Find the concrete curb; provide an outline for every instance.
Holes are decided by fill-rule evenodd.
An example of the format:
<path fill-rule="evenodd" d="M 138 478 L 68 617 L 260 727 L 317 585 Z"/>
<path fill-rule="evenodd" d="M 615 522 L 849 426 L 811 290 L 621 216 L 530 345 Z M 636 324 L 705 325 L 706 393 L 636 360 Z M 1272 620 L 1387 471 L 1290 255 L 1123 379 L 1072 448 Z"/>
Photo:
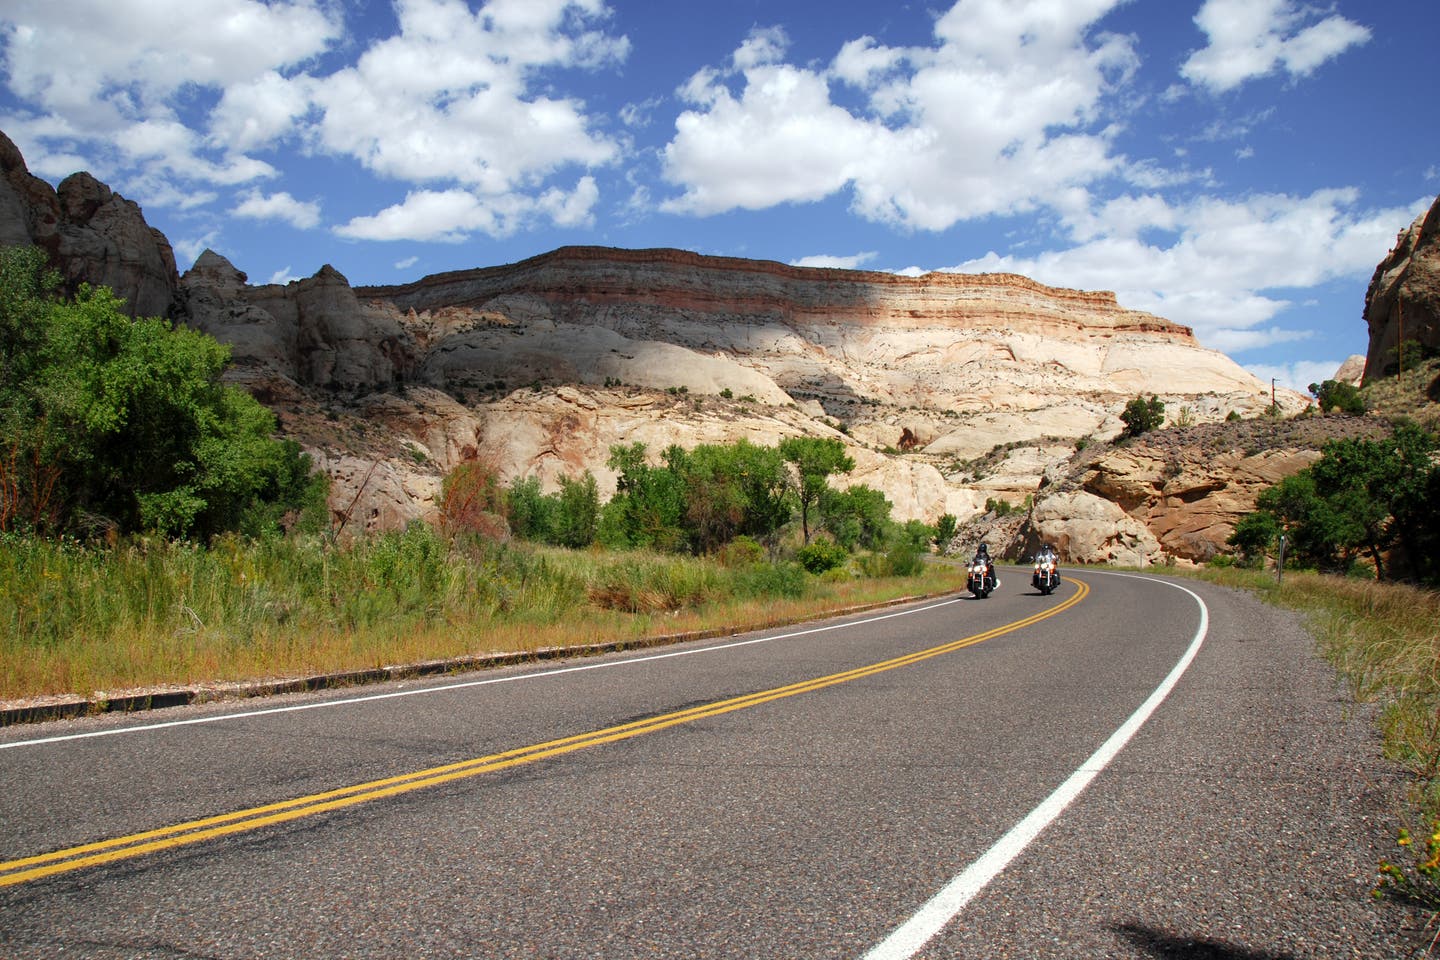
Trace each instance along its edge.
<path fill-rule="evenodd" d="M 503 652 L 303 677 L 181 687 L 150 688 L 109 693 L 100 691 L 89 697 L 74 695 L 0 704 L 0 727 L 120 712 L 126 713 L 231 700 L 308 692 L 487 669 L 664 646 L 849 615 L 932 599 L 950 594 L 924 594 L 831 610 L 814 616 L 764 624 L 743 625 L 574 646 L 545 648 L 527 652 Z"/>

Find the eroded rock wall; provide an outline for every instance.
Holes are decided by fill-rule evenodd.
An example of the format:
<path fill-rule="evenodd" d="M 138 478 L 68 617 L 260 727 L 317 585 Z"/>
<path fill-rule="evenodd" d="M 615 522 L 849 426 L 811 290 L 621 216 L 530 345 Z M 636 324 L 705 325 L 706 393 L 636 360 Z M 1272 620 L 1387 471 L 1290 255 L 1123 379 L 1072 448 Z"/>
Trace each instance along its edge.
<path fill-rule="evenodd" d="M 1366 294 L 1364 317 L 1370 331 L 1364 378 L 1367 383 L 1399 370 L 1398 346 L 1401 340 L 1416 341 L 1432 355 L 1440 352 L 1440 196 L 1430 208 L 1397 236 L 1396 245 L 1377 267 Z"/>

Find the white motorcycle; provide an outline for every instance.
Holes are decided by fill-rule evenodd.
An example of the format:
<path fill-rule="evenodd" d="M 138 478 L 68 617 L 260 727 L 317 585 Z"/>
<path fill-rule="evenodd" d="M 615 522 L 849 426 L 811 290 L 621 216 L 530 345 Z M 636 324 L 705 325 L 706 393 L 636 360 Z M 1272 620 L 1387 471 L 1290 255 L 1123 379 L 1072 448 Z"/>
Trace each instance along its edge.
<path fill-rule="evenodd" d="M 1061 579 L 1058 570 L 1058 558 L 1054 553 L 1046 551 L 1036 555 L 1034 570 L 1032 576 L 1032 585 L 1043 595 L 1049 595 L 1059 586 Z"/>

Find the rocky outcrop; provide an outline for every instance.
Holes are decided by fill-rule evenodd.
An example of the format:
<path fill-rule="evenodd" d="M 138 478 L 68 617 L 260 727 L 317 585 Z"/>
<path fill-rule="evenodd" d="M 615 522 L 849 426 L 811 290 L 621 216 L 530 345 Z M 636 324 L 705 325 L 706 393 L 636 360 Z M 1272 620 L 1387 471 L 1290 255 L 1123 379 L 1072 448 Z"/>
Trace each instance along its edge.
<path fill-rule="evenodd" d="M 1361 386 L 1363 382 L 1366 363 L 1365 355 L 1356 354 L 1349 357 L 1342 363 L 1331 379 L 1357 387 Z"/>
<path fill-rule="evenodd" d="M 147 225 L 140 208 L 87 173 L 74 173 L 53 190 L 46 182 L 30 174 L 17 147 L 0 132 L 0 244 L 35 244 L 46 251 L 70 292 L 84 283 L 107 286 L 123 300 L 132 316 L 173 316 L 178 280 L 173 251 L 165 235 Z"/>
<path fill-rule="evenodd" d="M 1440 196 L 1432 207 L 1398 235 L 1395 246 L 1377 267 L 1366 294 L 1364 316 L 1369 329 L 1369 343 L 1364 374 L 1366 383 L 1399 371 L 1398 345 L 1403 341 L 1417 341 L 1429 356 L 1440 353 Z"/>
<path fill-rule="evenodd" d="M 1098 444 L 1063 463 L 1052 464 L 1036 495 L 1032 519 L 1002 546 L 1015 556 L 1030 554 L 1043 542 L 1056 543 L 1070 562 L 1175 560 L 1201 563 L 1230 550 L 1227 542 L 1240 518 L 1253 511 L 1262 491 L 1318 461 L 1326 441 L 1345 438 L 1369 439 L 1388 435 L 1389 422 L 1375 417 L 1311 416 L 1285 421 L 1270 419 L 1157 431 L 1120 445 Z M 1136 532 L 1136 523 L 1147 532 L 1143 537 Z M 1114 508 L 1099 507 L 1094 499 Z"/>
<path fill-rule="evenodd" d="M 393 313 L 361 304 L 345 277 L 328 265 L 309 278 L 282 285 L 248 286 L 246 275 L 210 249 L 205 251 L 182 279 L 182 312 L 188 323 L 230 345 L 237 377 L 257 389 L 293 394 L 292 387 L 311 387 L 359 392 L 390 387 L 412 378 L 416 365 L 416 345 L 412 336 Z"/>

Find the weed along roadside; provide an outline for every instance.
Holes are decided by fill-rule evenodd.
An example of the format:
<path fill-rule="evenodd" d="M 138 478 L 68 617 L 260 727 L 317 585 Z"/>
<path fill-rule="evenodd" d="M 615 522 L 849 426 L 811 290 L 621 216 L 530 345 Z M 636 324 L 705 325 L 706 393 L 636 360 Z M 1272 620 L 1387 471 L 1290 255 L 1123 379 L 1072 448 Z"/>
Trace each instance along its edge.
<path fill-rule="evenodd" d="M 925 564 L 915 576 L 812 576 L 795 564 L 725 564 L 696 558 L 636 553 L 615 554 L 530 546 L 470 545 L 480 552 L 455 552 L 428 528 L 417 527 L 339 549 L 291 538 L 270 543 L 219 543 L 207 549 L 164 541 L 141 541 L 108 550 L 17 539 L 0 544 L 0 560 L 7 574 L 0 611 L 9 621 L 0 644 L 0 725 L 358 685 L 682 642 L 889 605 L 959 590 L 964 578 L 948 564 Z"/>
<path fill-rule="evenodd" d="M 1331 663 L 1357 703 L 1375 705 L 1386 758 L 1400 766 L 1410 779 L 1409 806 L 1395 826 L 1396 844 L 1393 861 L 1377 863 L 1376 896 L 1399 895 L 1440 912 L 1440 592 L 1407 585 L 1289 570 L 1280 583 L 1272 572 L 1211 568 L 1191 574 L 1214 583 L 1251 590 L 1270 602 L 1304 613 L 1322 656 Z"/>

